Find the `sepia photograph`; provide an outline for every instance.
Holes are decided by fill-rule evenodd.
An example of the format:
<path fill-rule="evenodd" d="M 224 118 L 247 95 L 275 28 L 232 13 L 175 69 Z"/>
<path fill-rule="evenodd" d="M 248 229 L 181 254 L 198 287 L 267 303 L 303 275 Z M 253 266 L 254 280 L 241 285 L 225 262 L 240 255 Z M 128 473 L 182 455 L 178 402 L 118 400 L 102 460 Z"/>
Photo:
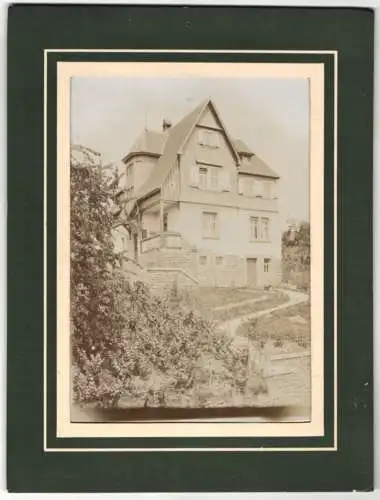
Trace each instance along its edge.
<path fill-rule="evenodd" d="M 310 79 L 304 78 L 188 76 L 99 76 L 94 74 L 69 78 L 70 216 L 70 421 L 74 423 L 92 422 L 207 421 L 246 422 L 311 422 L 312 412 L 310 161 Z"/>

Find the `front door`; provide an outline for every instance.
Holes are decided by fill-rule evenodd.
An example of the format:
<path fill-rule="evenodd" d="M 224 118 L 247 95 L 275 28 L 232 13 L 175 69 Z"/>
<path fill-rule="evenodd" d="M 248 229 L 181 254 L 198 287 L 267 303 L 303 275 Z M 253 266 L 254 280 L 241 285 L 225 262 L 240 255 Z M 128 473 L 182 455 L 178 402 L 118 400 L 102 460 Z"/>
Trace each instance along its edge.
<path fill-rule="evenodd" d="M 247 261 L 247 286 L 250 287 L 256 287 L 257 285 L 257 259 L 255 258 L 248 258 Z"/>

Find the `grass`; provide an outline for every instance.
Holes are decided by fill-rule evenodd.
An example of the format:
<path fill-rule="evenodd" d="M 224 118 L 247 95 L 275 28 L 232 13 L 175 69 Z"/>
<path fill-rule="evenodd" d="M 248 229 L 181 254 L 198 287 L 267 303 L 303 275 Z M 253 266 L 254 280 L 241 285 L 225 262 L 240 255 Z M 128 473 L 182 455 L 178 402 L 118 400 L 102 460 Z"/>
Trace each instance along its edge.
<path fill-rule="evenodd" d="M 205 307 L 212 308 L 250 299 L 254 299 L 263 295 L 261 291 L 240 288 L 206 287 L 199 287 L 195 292 L 198 298 Z"/>
<path fill-rule="evenodd" d="M 277 311 L 267 316 L 256 318 L 240 326 L 237 331 L 237 335 L 244 336 L 248 336 L 252 341 L 257 342 L 263 347 L 267 344 L 271 344 L 272 347 L 281 349 L 285 348 L 286 352 L 305 350 L 310 348 L 310 302 L 307 302 Z M 291 317 L 300 316 L 306 322 L 300 322 L 292 321 Z"/>
<path fill-rule="evenodd" d="M 212 312 L 212 316 L 213 320 L 220 322 L 228 321 L 230 319 L 237 317 L 246 315 L 275 307 L 284 303 L 289 299 L 286 294 L 279 292 L 274 293 L 272 292 L 270 297 L 251 304 L 245 304 L 238 306 L 219 311 Z"/>
<path fill-rule="evenodd" d="M 214 308 L 258 298 L 265 295 L 263 291 L 237 288 L 199 287 L 195 289 L 171 289 L 168 294 L 168 298 L 174 307 L 179 306 L 186 310 L 190 310 L 195 311 L 207 319 L 214 321 L 224 321 L 223 310 L 217 311 L 213 311 Z M 247 311 L 248 305 L 237 306 L 230 309 L 237 314 L 241 314 L 241 311 Z"/>

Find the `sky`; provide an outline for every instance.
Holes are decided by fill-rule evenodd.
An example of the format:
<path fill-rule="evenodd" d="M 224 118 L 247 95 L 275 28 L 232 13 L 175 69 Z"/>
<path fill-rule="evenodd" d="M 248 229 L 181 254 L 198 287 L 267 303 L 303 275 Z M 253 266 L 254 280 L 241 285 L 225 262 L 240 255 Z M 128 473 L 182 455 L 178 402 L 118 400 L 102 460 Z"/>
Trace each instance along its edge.
<path fill-rule="evenodd" d="M 205 99 L 212 98 L 231 137 L 241 139 L 280 176 L 280 208 L 284 224 L 287 219 L 309 220 L 309 88 L 307 79 L 244 78 L 230 76 L 226 78 L 156 77 L 92 77 L 74 77 L 71 81 L 71 142 L 89 147 L 103 154 L 104 162 L 113 162 L 119 165 L 144 127 L 160 131 L 163 118 L 170 119 L 173 125 Z"/>

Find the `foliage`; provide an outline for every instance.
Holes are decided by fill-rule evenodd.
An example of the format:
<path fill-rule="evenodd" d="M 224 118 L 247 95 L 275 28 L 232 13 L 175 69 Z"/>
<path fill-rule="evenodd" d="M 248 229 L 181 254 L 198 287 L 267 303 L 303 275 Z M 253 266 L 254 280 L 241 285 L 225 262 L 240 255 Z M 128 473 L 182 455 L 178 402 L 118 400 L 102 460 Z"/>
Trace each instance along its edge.
<path fill-rule="evenodd" d="M 283 272 L 284 280 L 289 283 L 296 285 L 297 287 L 306 291 L 309 289 L 310 283 L 310 227 L 309 223 L 304 222 L 295 230 L 289 230 L 283 233 L 282 242 L 282 250 Z"/>
<path fill-rule="evenodd" d="M 178 403 L 182 396 L 190 398 L 190 404 L 207 404 L 209 395 L 201 402 L 199 398 L 202 390 L 216 383 L 224 390 L 234 389 L 239 390 L 237 381 L 244 378 L 244 353 L 232 348 L 230 339 L 222 332 L 218 332 L 214 325 L 188 308 L 184 310 L 176 296 L 179 292 L 175 290 L 167 297 L 161 298 L 150 293 L 149 289 L 141 282 L 128 282 L 119 267 L 119 256 L 114 249 L 111 232 L 114 222 L 112 199 L 116 188 L 107 178 L 100 167 L 90 162 L 86 163 L 71 162 L 71 327 L 73 371 L 73 390 L 74 400 L 79 403 L 92 403 L 105 407 L 118 405 L 122 397 L 127 397 L 131 404 L 165 405 Z"/>
<path fill-rule="evenodd" d="M 282 347 L 285 345 L 287 349 L 297 347 L 303 349 L 310 348 L 311 337 L 310 326 L 310 301 L 281 310 L 275 311 L 270 315 L 254 319 L 242 325 L 238 328 L 237 335 L 246 336 L 260 348 L 264 348 L 266 344 L 271 344 L 275 347 Z M 293 321 L 298 316 L 302 321 Z"/>
<path fill-rule="evenodd" d="M 89 163 L 78 165 L 72 163 L 71 170 L 71 292 L 71 315 L 73 334 L 73 355 L 76 363 L 82 364 L 84 356 L 96 355 L 106 347 L 114 333 L 121 330 L 123 326 L 123 316 L 119 310 L 118 305 L 120 286 L 120 280 L 115 279 L 113 271 L 117 267 L 118 257 L 114 250 L 111 232 L 113 221 L 111 200 L 112 194 L 107 181 L 100 168 Z"/>

